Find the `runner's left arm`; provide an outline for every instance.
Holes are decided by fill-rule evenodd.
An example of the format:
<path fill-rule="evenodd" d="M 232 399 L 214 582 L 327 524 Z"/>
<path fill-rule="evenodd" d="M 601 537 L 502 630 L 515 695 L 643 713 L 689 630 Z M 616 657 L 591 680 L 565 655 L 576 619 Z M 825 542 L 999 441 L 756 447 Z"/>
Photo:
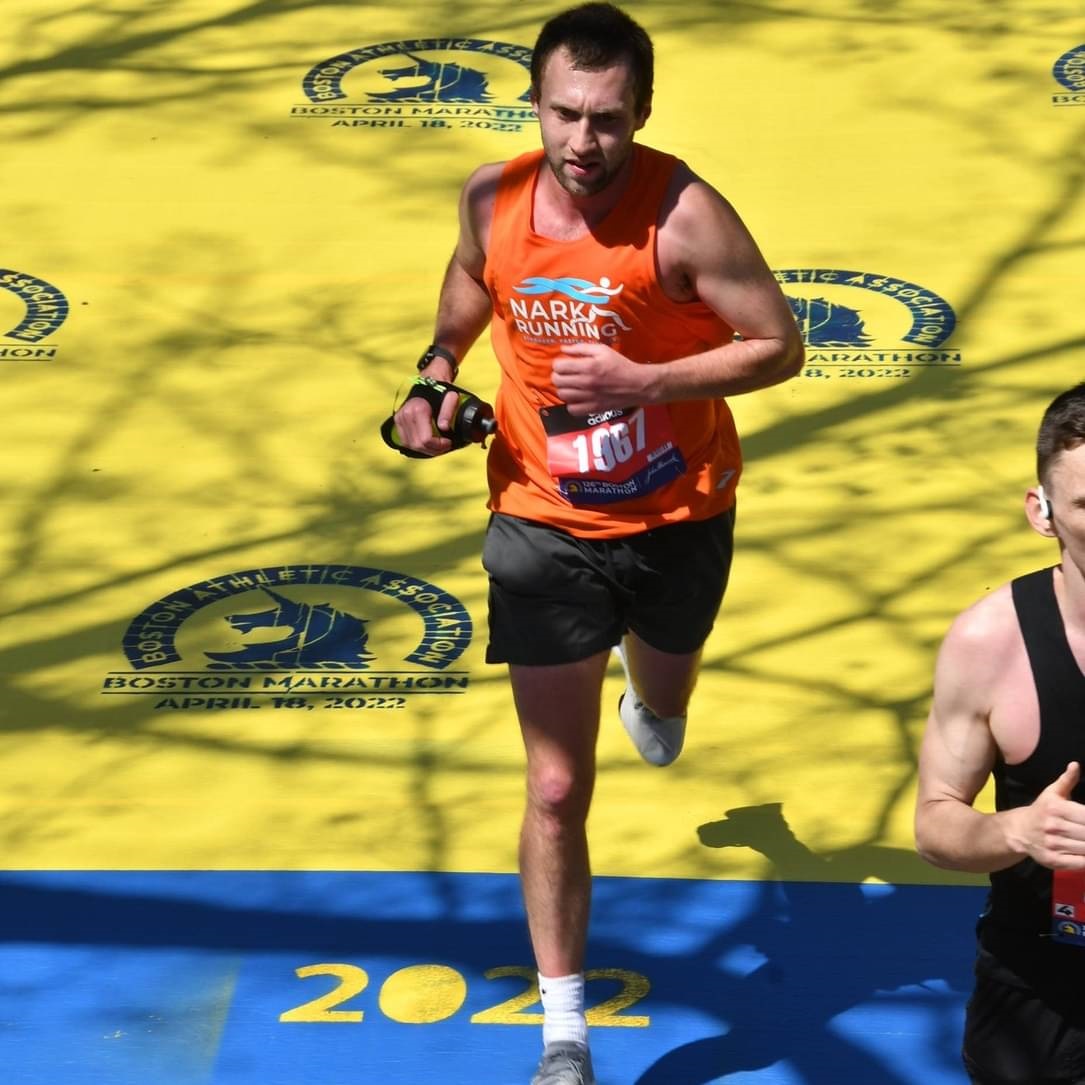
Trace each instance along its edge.
<path fill-rule="evenodd" d="M 622 406 L 720 397 L 748 392 L 782 382 L 800 372 L 804 359 L 802 339 L 789 305 L 748 230 L 730 204 L 712 188 L 681 167 L 682 173 L 673 201 L 658 232 L 657 252 L 664 286 L 676 300 L 701 300 L 715 311 L 741 338 L 696 355 L 650 365 L 634 362 L 601 343 L 571 344 L 553 364 L 556 389 L 573 414 L 585 414 Z"/>

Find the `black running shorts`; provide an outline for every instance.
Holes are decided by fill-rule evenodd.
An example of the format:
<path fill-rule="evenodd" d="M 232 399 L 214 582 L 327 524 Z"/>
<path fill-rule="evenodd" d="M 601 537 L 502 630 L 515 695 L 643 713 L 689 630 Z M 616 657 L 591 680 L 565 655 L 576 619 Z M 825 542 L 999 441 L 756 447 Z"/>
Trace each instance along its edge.
<path fill-rule="evenodd" d="M 980 973 L 967 1008 L 963 1048 L 963 1061 L 973 1085 L 1085 1085 L 1085 1025 L 1079 1012 L 1077 1021 L 1071 1020 L 1029 990 L 1004 983 Z"/>
<path fill-rule="evenodd" d="M 582 660 L 616 645 L 629 629 L 655 649 L 683 655 L 700 649 L 714 624 L 727 584 L 732 559 L 734 508 L 709 520 L 674 523 L 621 539 L 588 540 L 538 523 L 496 513 L 491 516 L 481 560 L 489 575 L 489 639 L 486 662 L 534 665 L 551 665 Z"/>

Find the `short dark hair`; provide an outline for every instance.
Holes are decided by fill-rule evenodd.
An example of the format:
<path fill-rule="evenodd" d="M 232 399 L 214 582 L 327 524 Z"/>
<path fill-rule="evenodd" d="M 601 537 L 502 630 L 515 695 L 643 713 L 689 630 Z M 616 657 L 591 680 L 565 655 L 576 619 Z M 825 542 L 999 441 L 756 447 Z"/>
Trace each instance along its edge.
<path fill-rule="evenodd" d="M 1037 438 L 1037 478 L 1041 483 L 1049 487 L 1049 474 L 1053 461 L 1061 452 L 1075 448 L 1085 442 L 1085 381 L 1057 396 L 1048 406 L 1043 416 Z"/>
<path fill-rule="evenodd" d="M 563 12 L 548 20 L 540 32 L 534 47 L 531 64 L 531 82 L 534 95 L 539 97 L 543 68 L 555 49 L 566 48 L 576 68 L 591 71 L 608 67 L 621 60 L 627 60 L 632 71 L 635 108 L 639 114 L 649 105 L 652 95 L 654 76 L 654 54 L 652 42 L 646 31 L 627 14 L 612 4 L 603 2 L 590 2 Z"/>

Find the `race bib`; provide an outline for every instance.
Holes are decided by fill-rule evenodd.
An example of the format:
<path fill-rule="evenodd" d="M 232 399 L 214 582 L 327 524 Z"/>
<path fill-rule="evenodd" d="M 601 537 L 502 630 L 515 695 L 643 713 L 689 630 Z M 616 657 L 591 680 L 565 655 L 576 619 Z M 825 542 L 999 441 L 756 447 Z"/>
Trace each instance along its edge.
<path fill-rule="evenodd" d="M 664 405 L 616 409 L 578 418 L 572 416 L 563 404 L 540 409 L 540 415 L 547 437 L 548 466 L 561 496 L 574 505 L 598 505 L 638 499 L 657 490 L 685 473 L 686 464 L 675 440 L 668 410 Z"/>
<path fill-rule="evenodd" d="M 1052 911 L 1052 936 L 1057 941 L 1085 946 L 1085 872 L 1057 870 L 1053 872 Z"/>

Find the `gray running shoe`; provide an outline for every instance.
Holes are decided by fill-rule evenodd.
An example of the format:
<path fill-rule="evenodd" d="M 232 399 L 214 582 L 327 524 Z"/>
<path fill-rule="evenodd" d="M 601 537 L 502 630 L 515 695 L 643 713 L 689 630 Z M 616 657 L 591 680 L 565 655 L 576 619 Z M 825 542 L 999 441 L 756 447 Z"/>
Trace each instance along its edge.
<path fill-rule="evenodd" d="M 677 759 L 683 748 L 686 726 L 686 717 L 661 718 L 636 697 L 631 686 L 627 686 L 625 693 L 619 699 L 619 715 L 626 730 L 641 756 L 646 762 L 661 767 L 669 765 Z"/>
<path fill-rule="evenodd" d="M 640 755 L 647 762 L 662 768 L 677 760 L 683 748 L 686 726 L 686 717 L 662 718 L 657 715 L 637 697 L 622 643 L 612 649 L 620 660 L 627 683 L 625 692 L 620 696 L 618 704 L 619 716 Z"/>
<path fill-rule="evenodd" d="M 537 1070 L 530 1085 L 595 1085 L 596 1081 L 593 1070 L 590 1053 L 586 1046 L 573 1042 L 554 1042 L 546 1046 Z"/>

